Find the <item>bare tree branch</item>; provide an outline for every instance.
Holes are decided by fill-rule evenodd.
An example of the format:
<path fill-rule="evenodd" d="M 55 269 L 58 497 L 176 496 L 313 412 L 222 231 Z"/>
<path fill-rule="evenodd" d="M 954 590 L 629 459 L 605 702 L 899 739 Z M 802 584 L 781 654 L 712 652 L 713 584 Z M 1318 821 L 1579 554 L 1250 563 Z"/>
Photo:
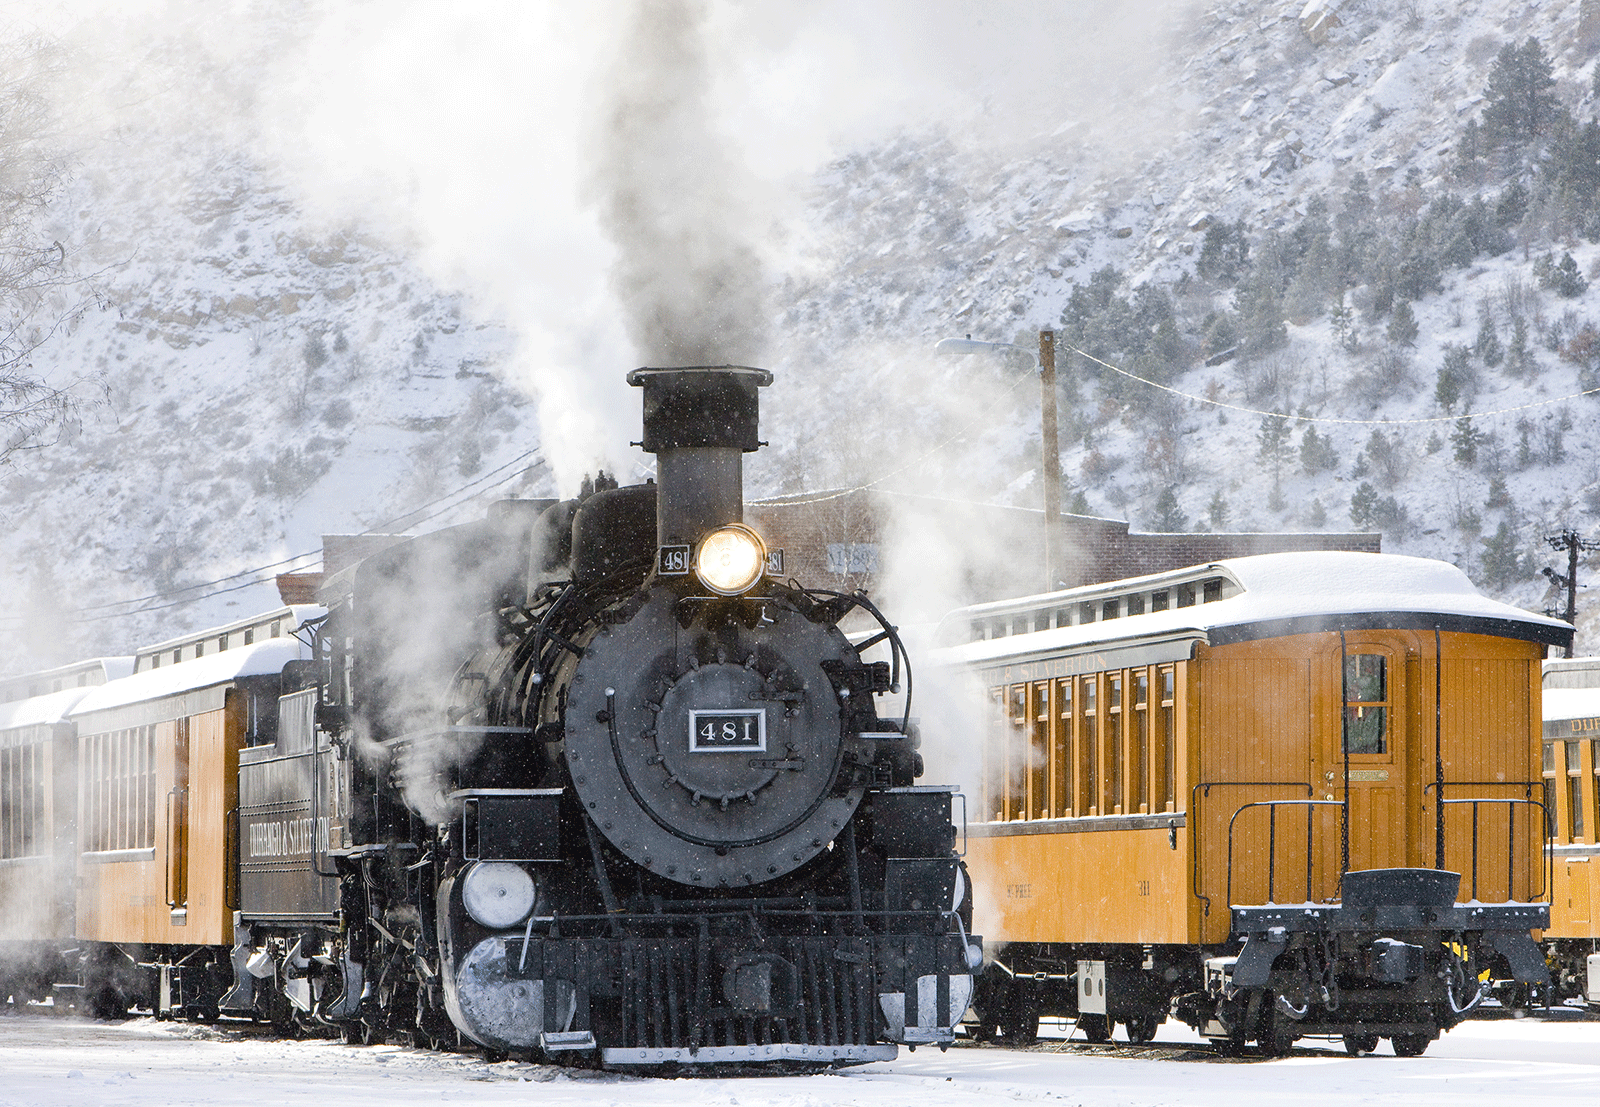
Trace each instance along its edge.
<path fill-rule="evenodd" d="M 46 238 L 39 223 L 47 207 L 63 190 L 69 172 L 66 158 L 54 145 L 52 110 L 43 90 L 59 75 L 65 60 L 59 47 L 43 38 L 0 43 L 0 466 L 18 451 L 36 449 L 52 444 L 78 411 L 80 381 L 53 384 L 34 371 L 32 356 L 88 306 L 89 282 L 71 269 L 66 248 L 59 241 Z"/>

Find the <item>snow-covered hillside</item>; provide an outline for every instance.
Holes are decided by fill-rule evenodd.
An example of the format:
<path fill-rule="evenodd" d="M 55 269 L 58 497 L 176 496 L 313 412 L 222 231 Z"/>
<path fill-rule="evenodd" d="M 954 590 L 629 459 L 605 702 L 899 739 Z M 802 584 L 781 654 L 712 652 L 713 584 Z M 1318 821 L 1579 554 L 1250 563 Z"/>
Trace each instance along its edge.
<path fill-rule="evenodd" d="M 1073 290 L 1108 265 L 1120 273 L 1119 296 L 1160 288 L 1173 298 L 1180 330 L 1193 342 L 1210 313 L 1238 307 L 1235 288 L 1194 278 L 1207 228 L 1243 221 L 1252 238 L 1298 226 L 1319 197 L 1335 218 L 1359 172 L 1387 233 L 1419 218 L 1424 204 L 1444 193 L 1494 200 L 1511 176 L 1464 181 L 1453 171 L 1464 126 L 1480 114 L 1487 77 L 1500 47 L 1537 37 L 1553 64 L 1556 97 L 1582 122 L 1598 114 L 1592 74 L 1600 53 L 1600 6 L 1578 0 L 1531 3 L 1240 3 L 1187 5 L 1152 33 L 1168 45 L 1162 76 L 1130 101 L 1083 104 L 1080 117 L 1056 120 L 1036 140 L 1000 149 L 974 147 L 938 133 L 904 136 L 839 160 L 818 185 L 817 217 L 841 245 L 839 258 L 789 306 L 791 326 L 819 355 L 897 336 L 923 341 L 958 333 L 1028 345 L 1036 328 L 1059 327 Z M 1556 349 L 1600 315 L 1600 245 L 1576 236 L 1552 242 L 1531 232 L 1442 275 L 1442 287 L 1413 304 L 1419 333 L 1410 345 L 1387 338 L 1388 317 L 1356 311 L 1346 342 L 1327 311 L 1289 322 L 1283 348 L 1209 365 L 1192 345 L 1186 371 L 1164 383 L 1187 399 L 1112 374 L 1075 357 L 1063 358 L 1063 469 L 1090 512 L 1131 519 L 1136 529 L 1163 530 L 1158 500 L 1170 488 L 1189 527 L 1241 531 L 1383 529 L 1386 550 L 1450 559 L 1497 596 L 1533 609 L 1560 605 L 1538 567 L 1567 565 L 1543 540 L 1568 528 L 1595 536 L 1600 474 L 1590 448 L 1600 427 L 1600 394 Z M 1025 388 L 1001 403 L 1006 433 L 958 440 L 967 457 L 936 467 L 940 481 L 1030 506 L 1038 501 L 1037 483 L 1015 477 L 1038 464 L 1034 392 Z M 1475 389 L 1448 410 L 1436 398 L 1436 381 L 1450 347 L 1473 348 L 1486 316 L 1504 345 L 1520 317 L 1526 332 L 1526 363 L 1475 369 Z M 916 425 L 920 410 L 974 367 L 936 369 L 933 388 L 898 389 L 908 352 L 877 378 L 889 426 Z M 1586 293 L 1568 298 L 1538 287 L 1539 259 L 1569 252 L 1591 283 Z M 1276 470 L 1261 459 L 1262 412 L 1314 417 L 1290 422 L 1286 456 Z M 1491 580 L 1482 558 L 1503 521 L 1514 538 L 1516 568 Z M 1451 438 L 1466 414 L 1496 456 L 1462 465 Z M 1304 473 L 1297 448 L 1308 426 L 1330 442 L 1337 465 Z M 1321 7 L 1339 17 L 1319 42 L 1305 31 L 1301 14 Z M 1349 511 L 1362 481 L 1397 510 Z M 1581 592 L 1579 649 L 1594 649 L 1599 615 L 1585 613 Z M 924 439 L 933 442 L 973 414 L 965 401 Z M 1366 456 L 1375 429 L 1391 446 L 1382 458 Z M 1371 291 L 1350 289 L 1352 310 Z"/>
<path fill-rule="evenodd" d="M 1235 307 L 1236 288 L 1194 276 L 1208 228 L 1243 221 L 1252 236 L 1299 225 L 1319 196 L 1336 217 L 1358 171 L 1392 226 L 1444 190 L 1494 198 L 1505 182 L 1452 177 L 1461 130 L 1480 113 L 1487 73 L 1502 45 L 1537 36 L 1553 63 L 1557 96 L 1580 121 L 1594 118 L 1600 13 L 1594 0 L 1323 2 L 1338 18 L 1316 42 L 1301 24 L 1305 1 L 1239 0 L 1098 8 L 1059 49 L 1063 95 L 1030 115 L 1000 91 L 1007 73 L 976 78 L 967 115 L 936 119 L 914 112 L 859 130 L 810 173 L 783 177 L 764 256 L 774 304 L 763 434 L 774 446 L 750 463 L 750 494 L 864 485 L 1033 505 L 1038 496 L 1037 392 L 1012 367 L 930 357 L 932 342 L 951 333 L 1027 344 L 1038 327 L 1058 327 L 1074 290 L 1111 265 L 1120 298 L 1158 287 L 1170 293 L 1186 353 L 1165 394 L 1063 355 L 1063 465 L 1082 508 L 1158 530 L 1157 500 L 1169 490 L 1188 525 L 1233 530 L 1352 530 L 1351 499 L 1364 480 L 1393 508 L 1378 511 L 1387 550 L 1452 559 L 1483 585 L 1482 554 L 1503 521 L 1515 539 L 1516 571 L 1485 590 L 1530 609 L 1553 605 L 1537 566 L 1565 567 L 1542 537 L 1570 527 L 1591 536 L 1600 522 L 1600 471 L 1587 448 L 1600 426 L 1600 397 L 1583 397 L 1578 368 L 1551 349 L 1600 317 L 1600 279 L 1571 299 L 1537 287 L 1538 259 L 1570 251 L 1582 273 L 1600 278 L 1600 246 L 1585 240 L 1525 241 L 1441 273 L 1442 289 L 1417 299 L 1414 346 L 1389 342 L 1386 317 L 1359 312 L 1345 342 L 1325 311 L 1290 321 L 1282 348 L 1207 366 L 1198 344 L 1210 315 Z M 44 215 L 43 229 L 90 279 L 91 306 L 33 359 L 53 379 L 87 381 L 81 427 L 0 471 L 0 669 L 119 651 L 276 602 L 263 573 L 200 586 L 316 550 L 320 533 L 435 527 L 474 516 L 492 495 L 553 493 L 552 459 L 536 452 L 554 406 L 579 403 L 527 368 L 529 346 L 549 351 L 513 295 L 485 295 L 470 251 L 440 249 L 440 230 L 393 219 L 434 183 L 445 155 L 423 147 L 413 168 L 360 203 L 359 175 L 327 162 L 339 202 L 316 193 L 293 151 L 296 119 L 265 88 L 286 70 L 328 59 L 305 47 L 331 4 L 304 3 L 287 14 L 249 11 L 233 41 L 195 65 L 193 36 L 166 43 L 140 23 L 142 78 L 106 79 L 102 38 L 69 27 L 70 66 L 83 66 L 107 111 L 62 108 L 72 182 Z M 569 272 L 573 302 L 605 301 L 593 272 L 539 247 L 504 202 L 473 204 L 504 191 L 460 146 L 445 203 L 473 233 L 555 289 Z M 1474 345 L 1485 309 L 1503 344 L 1523 317 L 1532 369 L 1479 368 L 1467 402 L 1442 409 L 1434 385 L 1449 348 Z M 1292 454 L 1275 476 L 1260 458 L 1261 411 L 1315 417 L 1339 461 L 1311 476 Z M 587 374 L 617 382 L 634 361 L 588 319 L 573 319 L 564 353 Z M 1461 465 L 1450 442 L 1456 419 L 1469 410 L 1499 461 Z M 519 87 L 492 69 L 456 75 L 481 102 Z M 595 456 L 622 458 L 634 414 L 620 408 L 599 413 L 619 437 Z M 415 114 L 361 124 L 368 134 L 430 125 Z M 1364 456 L 1377 419 L 1394 449 L 1381 460 Z M 834 29 L 793 22 L 782 27 L 800 45 Z M 1083 57 L 1097 55 L 1098 95 L 1084 95 Z M 1583 617 L 1579 648 L 1600 647 L 1600 624 Z M 723 6 L 709 5 L 712 30 L 729 34 Z M 782 110 L 770 95 L 741 108 Z M 816 81 L 800 63 L 786 80 Z"/>

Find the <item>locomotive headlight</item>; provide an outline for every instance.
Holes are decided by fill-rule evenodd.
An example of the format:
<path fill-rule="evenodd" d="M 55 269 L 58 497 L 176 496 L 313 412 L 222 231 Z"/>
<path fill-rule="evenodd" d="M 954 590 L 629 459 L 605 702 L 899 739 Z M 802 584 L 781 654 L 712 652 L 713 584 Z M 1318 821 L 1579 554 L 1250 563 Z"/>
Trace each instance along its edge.
<path fill-rule="evenodd" d="M 755 532 L 740 524 L 730 524 L 711 533 L 702 540 L 697 553 L 695 570 L 699 579 L 709 590 L 720 595 L 738 595 L 752 588 L 761 578 L 765 566 L 766 552 L 764 545 Z"/>
<path fill-rule="evenodd" d="M 504 929 L 522 922 L 534 908 L 537 894 L 535 881 L 520 865 L 504 862 L 477 862 L 470 867 L 462 883 L 463 903 L 469 915 L 480 924 L 491 929 Z"/>

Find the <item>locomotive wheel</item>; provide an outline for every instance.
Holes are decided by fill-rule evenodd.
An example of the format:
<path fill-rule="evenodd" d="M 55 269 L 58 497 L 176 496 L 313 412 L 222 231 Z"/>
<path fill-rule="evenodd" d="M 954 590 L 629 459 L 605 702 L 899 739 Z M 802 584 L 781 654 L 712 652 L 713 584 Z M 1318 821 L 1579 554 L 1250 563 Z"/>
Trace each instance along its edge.
<path fill-rule="evenodd" d="M 1127 1019 L 1124 1023 L 1129 1041 L 1136 1044 L 1143 1044 L 1153 1040 L 1160 1025 L 1163 1020 L 1159 1014 L 1145 1014 Z"/>
<path fill-rule="evenodd" d="M 1038 1039 L 1038 1014 L 1032 1003 L 1019 995 L 1012 995 L 1000 1012 L 998 1027 L 1005 1046 L 1018 1048 L 1033 1045 Z"/>
<path fill-rule="evenodd" d="M 1083 1032 L 1086 1040 L 1092 1043 L 1103 1043 L 1110 1040 L 1112 1025 L 1108 1017 L 1103 1015 L 1081 1015 L 1077 1019 L 1076 1027 Z"/>
<path fill-rule="evenodd" d="M 1209 1039 L 1221 1055 L 1232 1057 L 1240 1056 L 1244 1053 L 1247 1040 L 1242 1032 L 1236 1032 L 1226 1037 L 1217 1037 Z"/>
<path fill-rule="evenodd" d="M 122 1020 L 128 1017 L 129 1005 L 118 990 L 113 985 L 104 985 L 94 994 L 90 1007 L 91 1017 L 99 1020 L 112 1021 Z"/>
<path fill-rule="evenodd" d="M 1292 1027 L 1271 1026 L 1258 1038 L 1258 1046 L 1264 1055 L 1274 1057 L 1286 1056 L 1291 1052 L 1295 1039 L 1295 1033 Z"/>
<path fill-rule="evenodd" d="M 1431 1043 L 1431 1038 L 1423 1034 L 1398 1034 L 1393 1036 L 1392 1041 L 1394 1052 L 1397 1057 L 1417 1057 L 1422 1055 Z"/>
<path fill-rule="evenodd" d="M 378 1028 L 367 1022 L 359 1021 L 341 1023 L 339 1030 L 341 1039 L 345 1044 L 365 1046 L 382 1043 L 382 1035 Z"/>
<path fill-rule="evenodd" d="M 1351 1056 L 1356 1057 L 1369 1055 L 1376 1051 L 1379 1041 L 1379 1035 L 1373 1033 L 1347 1034 L 1342 1037 L 1346 1051 Z"/>

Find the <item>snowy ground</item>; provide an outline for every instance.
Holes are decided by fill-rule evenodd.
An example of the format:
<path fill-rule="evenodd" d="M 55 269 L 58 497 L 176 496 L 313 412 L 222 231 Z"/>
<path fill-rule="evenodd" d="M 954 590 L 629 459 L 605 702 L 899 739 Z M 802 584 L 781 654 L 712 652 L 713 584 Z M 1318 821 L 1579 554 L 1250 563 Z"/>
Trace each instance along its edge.
<path fill-rule="evenodd" d="M 1249 1103 L 1428 1107 L 1466 1104 L 1571 1105 L 1600 1103 L 1600 1020 L 1565 1011 L 1554 1018 L 1470 1022 L 1449 1033 L 1421 1059 L 1400 1060 L 1387 1054 L 1352 1060 L 1333 1044 L 1312 1043 L 1283 1059 L 1228 1061 L 1189 1047 L 1197 1041 L 1183 1026 L 1166 1023 L 1152 1048 L 1046 1044 L 1025 1052 L 973 1047 L 903 1053 L 897 1061 L 809 1077 L 659 1079 L 564 1071 L 513 1062 L 488 1065 L 476 1057 L 444 1055 L 390 1046 L 352 1047 L 330 1042 L 285 1042 L 260 1039 L 253 1032 L 136 1020 L 112 1025 L 38 1015 L 0 1015 L 0 1107 L 69 1103 L 98 1105 L 249 1105 L 253 1107 L 384 1104 L 388 1107 L 439 1102 L 574 1104 L 596 1107 L 694 1103 L 707 1107 L 865 1105 L 916 1103 L 921 1107 L 1041 1101 L 1085 1107 L 1177 1104 L 1228 1107 Z"/>

